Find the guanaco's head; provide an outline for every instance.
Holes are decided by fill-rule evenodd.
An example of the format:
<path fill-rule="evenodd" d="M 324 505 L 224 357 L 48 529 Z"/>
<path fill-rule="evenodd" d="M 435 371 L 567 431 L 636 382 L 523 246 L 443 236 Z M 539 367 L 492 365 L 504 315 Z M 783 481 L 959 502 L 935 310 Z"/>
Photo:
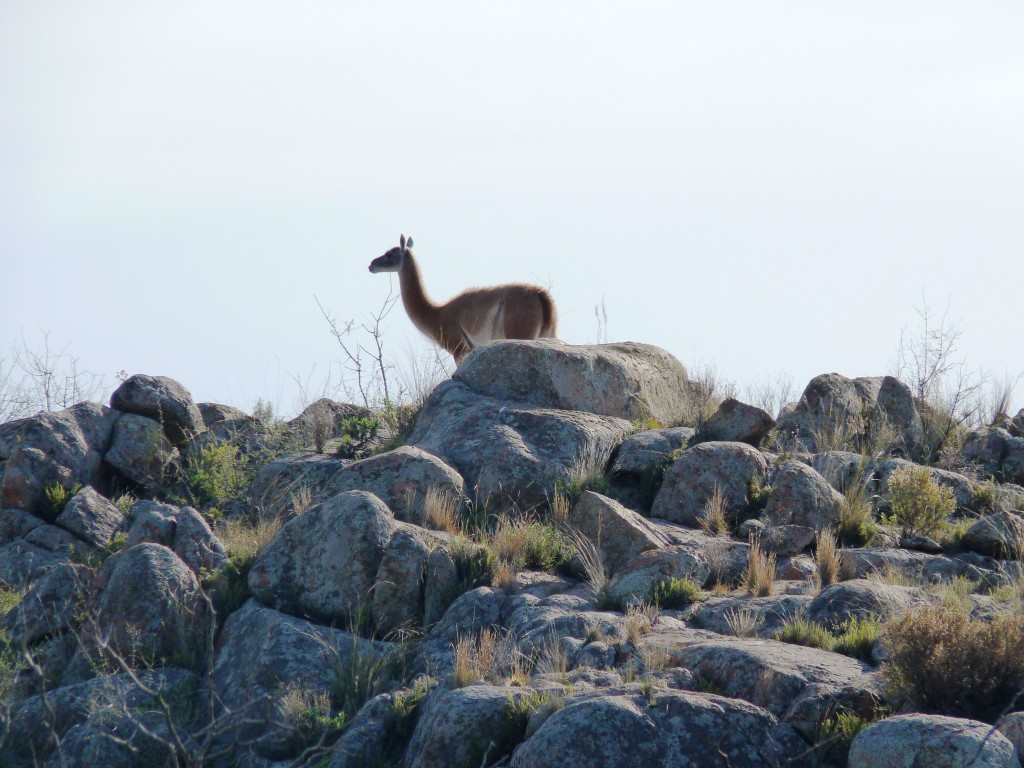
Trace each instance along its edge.
<path fill-rule="evenodd" d="M 400 245 L 387 251 L 387 252 L 373 260 L 369 266 L 370 273 L 391 272 L 395 272 L 399 271 L 403 264 L 406 256 L 410 251 L 413 245 L 413 241 L 411 237 L 407 240 L 403 233 L 400 237 Z"/>

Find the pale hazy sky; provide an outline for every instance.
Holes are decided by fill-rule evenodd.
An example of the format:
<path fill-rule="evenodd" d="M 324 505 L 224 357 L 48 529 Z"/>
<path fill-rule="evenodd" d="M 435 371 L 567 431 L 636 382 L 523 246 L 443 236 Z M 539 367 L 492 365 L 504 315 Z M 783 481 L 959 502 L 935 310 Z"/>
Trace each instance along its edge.
<path fill-rule="evenodd" d="M 1013 376 L 1024 370 L 1024 9 L 1020 2 L 453 3 L 69 2 L 0 0 L 0 353 L 24 330 L 30 341 L 43 329 L 113 385 L 117 370 L 173 376 L 201 400 L 251 407 L 258 396 L 295 411 L 293 375 L 315 382 L 339 356 L 313 295 L 340 318 L 364 319 L 387 294 L 389 276 L 368 274 L 369 261 L 411 233 L 429 292 L 439 300 L 470 286 L 525 280 L 549 285 L 560 309 L 560 337 L 578 344 L 596 339 L 595 304 L 606 303 L 608 338 L 661 345 L 689 365 L 713 361 L 722 375 L 743 383 L 785 372 L 799 390 L 815 374 L 877 375 L 892 371 L 902 327 L 914 330 L 921 297 L 962 323 L 961 354 L 971 366 Z M 408 344 L 425 348 L 399 306 L 389 320 L 386 341 L 400 361 Z"/>

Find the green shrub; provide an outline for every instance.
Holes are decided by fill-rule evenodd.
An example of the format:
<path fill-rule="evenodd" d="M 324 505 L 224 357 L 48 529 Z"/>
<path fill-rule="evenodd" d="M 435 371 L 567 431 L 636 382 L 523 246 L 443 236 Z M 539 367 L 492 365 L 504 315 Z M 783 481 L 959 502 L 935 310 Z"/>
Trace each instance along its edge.
<path fill-rule="evenodd" d="M 701 589 L 690 579 L 686 578 L 678 579 L 672 578 L 658 583 L 653 590 L 651 596 L 652 602 L 660 608 L 667 609 L 681 609 L 699 600 L 702 594 Z"/>
<path fill-rule="evenodd" d="M 998 615 L 989 621 L 972 618 L 964 606 L 954 604 L 943 607 L 929 607 L 891 620 L 883 630 L 890 650 L 890 659 L 881 669 L 891 696 L 897 699 L 905 697 L 923 712 L 976 719 L 992 723 L 1015 701 L 1019 691 L 1024 690 L 1024 615 Z"/>
<path fill-rule="evenodd" d="M 186 463 L 186 477 L 189 488 L 198 504 L 205 505 L 222 506 L 228 501 L 241 495 L 251 479 L 240 456 L 238 447 L 228 443 L 217 445 L 207 446 L 196 456 L 191 454 Z"/>
<path fill-rule="evenodd" d="M 906 537 L 939 535 L 948 525 L 947 518 L 955 511 L 956 503 L 953 492 L 950 488 L 939 485 L 928 469 L 921 467 L 903 467 L 895 470 L 889 475 L 888 486 L 891 513 L 884 518 L 885 523 L 899 527 L 901 536 Z"/>
<path fill-rule="evenodd" d="M 363 457 L 371 441 L 375 439 L 381 429 L 381 419 L 374 417 L 361 417 L 354 416 L 343 419 L 341 426 L 342 433 L 337 451 L 338 455 L 343 458 L 356 459 Z"/>

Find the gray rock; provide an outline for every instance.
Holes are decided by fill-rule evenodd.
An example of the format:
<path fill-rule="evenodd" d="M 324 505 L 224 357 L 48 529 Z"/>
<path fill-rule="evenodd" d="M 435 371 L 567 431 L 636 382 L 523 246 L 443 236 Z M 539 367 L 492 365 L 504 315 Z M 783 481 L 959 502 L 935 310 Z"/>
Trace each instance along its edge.
<path fill-rule="evenodd" d="M 427 556 L 424 590 L 424 625 L 429 628 L 442 619 L 455 597 L 459 578 L 457 567 L 449 552 L 444 548 L 436 548 Z"/>
<path fill-rule="evenodd" d="M 477 392 L 492 399 L 544 408 L 587 412 L 630 420 L 652 418 L 664 424 L 678 423 L 685 415 L 689 383 L 685 369 L 676 358 L 660 348 L 631 342 L 596 345 L 570 345 L 554 340 L 502 341 L 480 347 L 460 365 L 453 377 Z"/>
<path fill-rule="evenodd" d="M 727 765 L 731 768 L 773 768 L 807 766 L 806 746 L 793 730 L 762 709 L 751 704 L 709 694 L 666 689 L 656 691 L 651 700 L 638 693 L 580 694 L 566 698 L 564 705 L 545 719 L 533 735 L 513 752 L 511 768 L 563 768 L 567 766 L 603 766 L 607 768 L 626 768 L 643 765 L 662 766 L 666 768 L 709 768 Z"/>
<path fill-rule="evenodd" d="M 1011 435 L 1004 429 L 993 427 L 982 427 L 968 433 L 961 448 L 961 455 L 964 462 L 969 465 L 975 465 L 984 476 L 999 476 L 1008 450 L 1008 445 Z"/>
<path fill-rule="evenodd" d="M 163 712 L 147 708 L 142 711 L 130 711 L 118 705 L 99 707 L 84 723 L 72 727 L 60 742 L 60 751 L 55 751 L 46 762 L 46 768 L 65 768 L 69 766 L 102 766 L 106 768 L 151 768 L 155 766 L 172 765 L 179 760 L 201 761 L 201 751 L 198 744 L 192 743 L 187 728 L 177 722 L 173 733 Z"/>
<path fill-rule="evenodd" d="M 981 722 L 935 715 L 911 714 L 897 716 L 875 722 L 856 735 L 851 745 L 848 765 L 852 768 L 913 768 L 918 765 L 933 768 L 1019 768 L 1018 756 L 1012 743 L 998 732 L 993 732 L 991 726 Z"/>
<path fill-rule="evenodd" d="M 143 416 L 124 414 L 115 424 L 111 446 L 104 457 L 105 461 L 127 479 L 150 492 L 157 490 L 164 484 L 170 465 L 178 455 L 176 449 L 166 437 L 158 422 Z"/>
<path fill-rule="evenodd" d="M 776 422 L 768 413 L 757 407 L 745 404 L 733 398 L 726 398 L 719 407 L 717 412 L 702 426 L 695 438 L 699 442 L 716 441 L 743 442 L 757 447 L 770 430 L 775 427 Z"/>
<path fill-rule="evenodd" d="M 222 631 L 211 681 L 227 743 L 246 743 L 258 755 L 279 760 L 290 755 L 302 744 L 300 736 L 283 712 L 282 701 L 292 687 L 313 694 L 332 691 L 336 679 L 348 671 L 369 670 L 395 650 L 390 644 L 369 641 L 349 633 L 297 619 L 263 607 L 251 600 L 228 618 Z"/>
<path fill-rule="evenodd" d="M 997 724 L 998 731 L 1014 745 L 1023 766 L 1024 764 L 1024 712 L 1012 712 L 1001 718 Z"/>
<path fill-rule="evenodd" d="M 0 461 L 4 476 L 0 483 L 0 507 L 18 507 L 34 512 L 43 511 L 45 485 L 57 481 L 69 489 L 76 484 L 100 487 L 102 457 L 109 445 L 117 412 L 92 403 L 80 403 L 64 411 L 50 412 L 0 425 Z M 44 476 L 33 477 L 35 461 L 17 458 L 18 453 L 26 450 L 38 450 L 46 459 Z"/>
<path fill-rule="evenodd" d="M 333 401 L 327 398 L 321 398 L 307 407 L 296 417 L 288 422 L 289 430 L 303 446 L 310 447 L 314 446 L 314 434 L 317 430 L 326 428 L 326 439 L 338 438 L 343 435 L 345 430 L 344 421 L 351 418 L 372 418 L 375 413 L 371 409 L 361 406 Z"/>
<path fill-rule="evenodd" d="M 1024 437 L 1012 437 L 1007 442 L 1007 452 L 1002 464 L 1002 472 L 1004 480 L 1008 483 L 1012 483 L 1018 485 L 1024 485 Z"/>
<path fill-rule="evenodd" d="M 427 560 L 430 550 L 427 542 L 421 531 L 413 526 L 408 526 L 393 535 L 384 554 L 377 572 L 372 594 L 372 614 L 375 628 L 379 636 L 385 636 L 400 629 L 417 630 L 423 626 L 423 590 Z"/>
<path fill-rule="evenodd" d="M 962 541 L 963 547 L 972 551 L 999 558 L 1019 558 L 1024 552 L 1024 522 L 1018 514 L 1007 512 L 997 512 L 980 519 L 967 530 Z"/>
<path fill-rule="evenodd" d="M 122 412 L 146 417 L 158 421 L 169 440 L 176 446 L 180 446 L 205 428 L 201 412 L 193 401 L 190 393 L 178 382 L 168 377 L 139 374 L 129 377 L 111 395 L 111 407 Z"/>
<path fill-rule="evenodd" d="M 140 501 L 133 506 L 126 548 L 145 542 L 158 543 L 172 549 L 198 577 L 204 571 L 212 573 L 224 567 L 228 560 L 227 552 L 223 544 L 213 532 L 201 514 L 191 507 L 180 508 L 152 501 Z"/>
<path fill-rule="evenodd" d="M 611 499 L 590 491 L 585 491 L 569 515 L 569 525 L 596 545 L 602 554 L 606 567 L 612 573 L 644 551 L 666 546 L 670 543 L 660 532 L 643 517 Z"/>
<path fill-rule="evenodd" d="M 612 597 L 624 603 L 650 602 L 656 587 L 663 582 L 673 579 L 690 579 L 700 588 L 707 582 L 710 572 L 708 565 L 700 551 L 685 545 L 673 545 L 645 552 L 623 565 L 608 584 L 607 590 Z"/>
<path fill-rule="evenodd" d="M 11 710 L 9 733 L 18 736 L 6 742 L 0 741 L 0 765 L 19 765 L 18 758 L 29 758 L 42 753 L 53 744 L 54 737 L 61 738 L 73 727 L 85 722 L 96 709 L 106 704 L 121 705 L 134 708 L 152 704 L 154 691 L 168 698 L 192 694 L 199 682 L 194 673 L 181 669 L 168 668 L 135 673 L 145 688 L 138 686 L 128 673 L 101 676 L 78 684 L 64 686 L 27 698 Z"/>
<path fill-rule="evenodd" d="M 856 579 L 835 584 L 825 589 L 808 604 L 806 611 L 806 618 L 832 628 L 839 626 L 848 619 L 873 617 L 882 620 L 898 616 L 914 607 L 923 605 L 924 599 L 921 588 L 905 587 L 864 579 Z"/>
<path fill-rule="evenodd" d="M 734 634 L 730 621 L 735 623 L 737 616 L 744 612 L 748 614 L 752 623 L 756 626 L 755 635 L 764 638 L 772 638 L 782 629 L 785 624 L 803 611 L 806 605 L 812 598 L 806 595 L 776 595 L 754 598 L 745 595 L 741 597 L 733 596 L 713 597 L 701 603 L 698 609 L 690 619 L 692 626 L 726 635 Z"/>
<path fill-rule="evenodd" d="M 456 469 L 466 481 L 470 495 L 494 503 L 501 501 L 523 508 L 546 502 L 553 496 L 558 481 L 567 478 L 582 467 L 604 468 L 614 448 L 632 429 L 631 421 L 579 411 L 550 410 L 509 404 L 475 393 L 460 381 L 446 381 L 437 387 L 427 400 L 409 442 L 441 458 Z"/>
<path fill-rule="evenodd" d="M 423 710 L 409 745 L 404 764 L 409 768 L 477 768 L 481 765 L 489 765 L 508 755 L 525 734 L 526 719 L 513 716 L 515 703 L 525 698 L 532 692 L 528 689 L 485 685 L 472 685 L 467 687 L 446 691 L 437 690 L 427 696 L 422 705 Z"/>
<path fill-rule="evenodd" d="M 697 526 L 706 502 L 712 495 L 719 486 L 725 498 L 727 515 L 737 516 L 746 508 L 751 484 L 764 482 L 768 473 L 768 462 L 758 450 L 744 443 L 732 442 L 709 442 L 690 448 L 666 470 L 664 481 L 651 509 L 651 516 L 691 526 Z"/>
<path fill-rule="evenodd" d="M 4 465 L 4 471 L 0 486 L 0 504 L 33 511 L 49 520 L 53 520 L 53 511 L 50 507 L 46 495 L 46 489 L 57 486 L 69 491 L 74 485 L 74 475 L 72 470 L 58 463 L 40 449 L 26 446 L 18 449 Z"/>
<path fill-rule="evenodd" d="M 424 527 L 426 521 L 424 503 L 428 491 L 432 489 L 461 503 L 465 495 L 463 479 L 455 470 L 433 455 L 413 446 L 403 446 L 394 450 L 349 464 L 337 471 L 325 485 L 324 494 L 329 497 L 348 490 L 363 490 L 378 496 L 392 511 L 397 519 Z"/>
<path fill-rule="evenodd" d="M 690 427 L 676 427 L 674 428 L 648 430 L 628 436 L 622 443 L 618 450 L 612 468 L 614 474 L 638 477 L 661 468 L 665 464 L 672 452 L 683 448 L 694 435 L 696 431 Z"/>
<path fill-rule="evenodd" d="M 780 557 L 786 557 L 796 555 L 804 551 L 815 541 L 816 535 L 815 529 L 807 526 L 783 524 L 785 525 L 767 525 L 759 534 L 762 547 L 767 551 L 773 552 Z"/>
<path fill-rule="evenodd" d="M 285 524 L 275 539 L 260 555 L 249 572 L 249 585 L 254 597 L 267 606 L 295 615 L 316 617 L 326 622 L 346 623 L 373 597 L 371 591 L 386 548 L 397 528 L 397 524 L 387 507 L 376 496 L 360 491 L 350 491 L 335 496 Z"/>
<path fill-rule="evenodd" d="M 57 525 L 74 534 L 92 546 L 103 547 L 108 545 L 124 523 L 124 516 L 115 504 L 99 494 L 91 486 L 87 486 L 70 499 L 55 521 Z"/>
<path fill-rule="evenodd" d="M 683 666 L 727 696 L 742 699 L 763 707 L 778 717 L 783 717 L 792 703 L 808 686 L 822 684 L 838 688 L 854 685 L 872 670 L 870 666 L 846 656 L 818 649 L 769 640 L 735 638 L 698 630 L 662 631 L 658 622 L 654 627 L 654 633 L 642 639 L 641 644 L 663 650 L 669 656 L 669 666 Z"/>
<path fill-rule="evenodd" d="M 0 584 L 15 587 L 21 587 L 37 579 L 49 568 L 58 563 L 67 562 L 75 546 L 81 546 L 81 542 L 63 529 L 47 524 L 28 512 L 18 509 L 0 509 Z"/>
<path fill-rule="evenodd" d="M 289 519 L 295 515 L 295 499 L 307 495 L 313 505 L 329 498 L 325 492 L 328 482 L 350 462 L 333 455 L 309 453 L 288 454 L 263 466 L 249 488 L 252 501 L 251 515 L 256 518 L 275 519 Z"/>
<path fill-rule="evenodd" d="M 76 682 L 93 676 L 100 661 L 110 654 L 101 648 L 97 639 L 101 636 L 111 652 L 117 653 L 130 665 L 161 665 L 173 660 L 178 665 L 201 669 L 205 661 L 205 652 L 212 628 L 212 619 L 196 576 L 172 551 L 158 544 L 142 543 L 110 557 L 104 567 L 110 576 L 91 609 L 86 631 L 65 676 L 65 682 Z"/>
<path fill-rule="evenodd" d="M 852 449 L 872 447 L 872 443 L 896 441 L 914 459 L 924 458 L 925 447 L 923 427 L 909 387 L 893 377 L 866 377 L 851 379 L 836 373 L 819 375 L 809 382 L 795 408 L 780 417 L 778 425 L 780 432 L 794 435 L 805 448 L 813 452 L 832 448 L 848 446 Z"/>
<path fill-rule="evenodd" d="M 795 525 L 807 527 L 819 532 L 827 528 L 836 529 L 844 501 L 843 496 L 830 486 L 824 478 L 811 468 L 798 461 L 788 461 L 775 476 L 763 517 L 768 525 Z"/>
<path fill-rule="evenodd" d="M 90 575 L 86 568 L 65 562 L 57 564 L 45 571 L 15 607 L 0 620 L 0 631 L 5 631 L 8 639 L 14 647 L 26 646 L 73 625 L 80 603 L 84 600 L 90 579 Z"/>

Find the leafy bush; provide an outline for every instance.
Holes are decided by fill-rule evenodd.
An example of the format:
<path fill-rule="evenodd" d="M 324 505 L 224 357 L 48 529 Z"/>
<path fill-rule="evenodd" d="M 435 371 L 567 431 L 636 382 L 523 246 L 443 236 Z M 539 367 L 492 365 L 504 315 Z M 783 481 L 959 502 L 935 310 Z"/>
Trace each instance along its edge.
<path fill-rule="evenodd" d="M 186 477 L 189 489 L 199 504 L 206 505 L 220 506 L 242 494 L 250 481 L 251 477 L 240 457 L 238 447 L 227 443 L 205 447 L 198 456 L 190 455 L 186 465 Z"/>
<path fill-rule="evenodd" d="M 55 520 L 61 513 L 68 502 L 81 488 L 81 484 L 76 484 L 70 489 L 58 484 L 53 484 L 45 487 L 44 492 L 46 502 L 45 507 L 45 517 L 50 521 Z"/>
<path fill-rule="evenodd" d="M 343 419 L 341 427 L 342 433 L 339 445 L 336 453 L 343 458 L 355 459 L 362 458 L 371 442 L 377 437 L 381 427 L 381 419 L 374 417 L 360 417 L 354 416 Z"/>
<path fill-rule="evenodd" d="M 956 503 L 953 492 L 950 488 L 939 485 L 927 468 L 915 467 L 900 467 L 891 473 L 888 480 L 888 488 L 891 511 L 883 520 L 888 524 L 898 526 L 902 537 L 927 536 L 941 534 L 948 524 L 946 519 L 955 511 Z"/>
<path fill-rule="evenodd" d="M 1024 687 L 1024 614 L 998 615 L 990 621 L 972 618 L 964 606 L 954 604 L 946 607 L 931 607 L 904 615 L 889 622 L 884 631 L 890 650 L 890 660 L 882 667 L 882 673 L 892 696 L 907 698 L 923 712 L 976 719 L 992 723 L 1016 701 L 1018 694 Z"/>

